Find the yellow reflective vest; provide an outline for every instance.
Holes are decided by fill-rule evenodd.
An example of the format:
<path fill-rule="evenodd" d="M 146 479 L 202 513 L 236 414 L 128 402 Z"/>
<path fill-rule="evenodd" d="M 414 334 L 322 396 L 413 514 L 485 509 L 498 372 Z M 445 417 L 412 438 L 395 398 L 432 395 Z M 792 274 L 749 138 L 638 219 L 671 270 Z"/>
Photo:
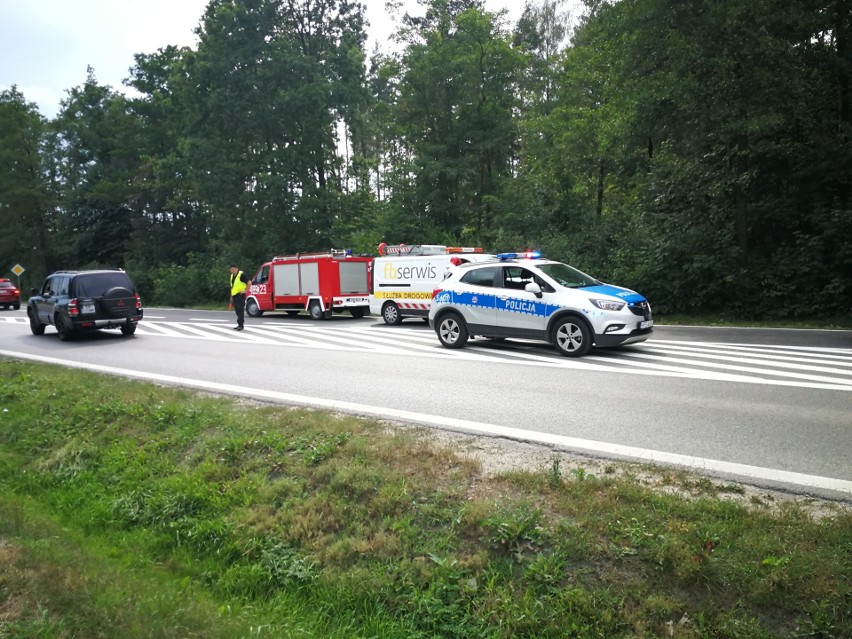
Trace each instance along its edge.
<path fill-rule="evenodd" d="M 239 271 L 235 274 L 232 274 L 230 282 L 231 286 L 231 296 L 234 296 L 245 291 L 247 287 L 247 283 L 242 281 L 243 271 Z"/>

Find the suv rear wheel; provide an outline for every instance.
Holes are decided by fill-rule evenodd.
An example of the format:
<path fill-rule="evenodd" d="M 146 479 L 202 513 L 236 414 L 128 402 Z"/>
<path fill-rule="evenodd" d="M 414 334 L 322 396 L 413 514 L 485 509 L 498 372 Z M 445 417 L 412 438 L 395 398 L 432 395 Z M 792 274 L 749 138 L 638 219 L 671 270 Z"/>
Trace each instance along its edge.
<path fill-rule="evenodd" d="M 120 329 L 122 334 L 126 336 L 132 335 L 136 332 L 137 324 L 133 323 L 129 323 L 121 326 Z"/>
<path fill-rule="evenodd" d="M 448 312 L 440 317 L 436 325 L 436 332 L 439 340 L 444 347 L 454 349 L 462 348 L 467 342 L 469 338 L 469 333 L 465 323 L 462 317 L 456 313 L 452 312 Z"/>
<path fill-rule="evenodd" d="M 57 314 L 55 318 L 55 325 L 61 341 L 68 341 L 73 338 L 74 334 L 73 330 L 69 327 L 64 318 L 61 314 Z"/>

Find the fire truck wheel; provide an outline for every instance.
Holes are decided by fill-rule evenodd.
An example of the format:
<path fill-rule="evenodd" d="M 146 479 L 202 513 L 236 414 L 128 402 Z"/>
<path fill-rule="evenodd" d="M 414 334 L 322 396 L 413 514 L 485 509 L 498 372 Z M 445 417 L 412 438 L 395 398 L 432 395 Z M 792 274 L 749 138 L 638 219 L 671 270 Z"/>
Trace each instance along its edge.
<path fill-rule="evenodd" d="M 365 314 L 365 312 L 363 308 L 359 307 L 354 307 L 350 309 L 350 312 L 353 318 L 363 318 Z"/>
<path fill-rule="evenodd" d="M 247 314 L 251 317 L 260 317 L 263 315 L 263 311 L 259 309 L 259 306 L 256 300 L 251 297 L 246 303 L 245 310 Z"/>
<path fill-rule="evenodd" d="M 382 309 L 382 315 L 384 322 L 388 325 L 399 325 L 402 321 L 402 316 L 397 305 L 393 302 L 387 302 Z"/>
<path fill-rule="evenodd" d="M 308 308 L 311 318 L 315 320 L 321 320 L 325 318 L 325 313 L 324 313 L 320 304 L 318 301 L 313 301 L 309 304 L 309 308 Z"/>

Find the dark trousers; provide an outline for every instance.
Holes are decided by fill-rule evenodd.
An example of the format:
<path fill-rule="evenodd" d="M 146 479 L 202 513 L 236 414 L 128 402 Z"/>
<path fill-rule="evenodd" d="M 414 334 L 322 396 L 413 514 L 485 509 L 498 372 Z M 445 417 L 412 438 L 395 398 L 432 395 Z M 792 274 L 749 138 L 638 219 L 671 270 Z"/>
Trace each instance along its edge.
<path fill-rule="evenodd" d="M 245 293 L 241 293 L 233 296 L 233 304 L 234 310 L 236 314 L 238 326 L 242 327 L 244 324 L 244 316 L 246 297 Z"/>

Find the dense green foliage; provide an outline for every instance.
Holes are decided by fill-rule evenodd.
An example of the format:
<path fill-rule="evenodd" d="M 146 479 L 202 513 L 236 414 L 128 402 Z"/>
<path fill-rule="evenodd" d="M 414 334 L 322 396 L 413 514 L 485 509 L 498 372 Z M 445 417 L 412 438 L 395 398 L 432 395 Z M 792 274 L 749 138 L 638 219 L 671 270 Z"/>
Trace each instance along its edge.
<path fill-rule="evenodd" d="M 642 471 L 650 487 L 631 475 L 635 468 L 612 464 L 596 475 L 579 466 L 570 471 L 555 454 L 539 468 L 485 476 L 471 460 L 437 444 L 435 435 L 360 419 L 279 407 L 237 406 L 232 401 L 55 367 L 3 361 L 0 372 L 0 637 L 270 637 L 504 639 L 575 637 L 717 639 L 788 637 L 852 637 L 848 581 L 852 565 L 852 513 L 841 507 L 823 510 L 821 519 L 791 501 L 775 504 L 768 494 L 733 500 L 740 488 L 668 471 Z"/>
<path fill-rule="evenodd" d="M 484 10 L 479 0 L 420 0 L 421 12 L 402 17 L 395 51 L 366 53 L 362 5 L 351 0 L 211 0 L 198 26 L 198 46 L 138 55 L 128 83 L 138 92 L 129 98 L 99 84 L 92 69 L 82 86 L 71 89 L 56 118 L 47 122 L 16 88 L 0 95 L 0 256 L 27 266 L 30 287 L 51 268 L 117 264 L 132 270 L 148 303 L 180 303 L 223 298 L 224 265 L 234 259 L 249 270 L 274 254 L 339 247 L 372 253 L 379 242 L 475 244 L 496 251 L 536 246 L 599 277 L 641 290 L 660 312 L 717 312 L 752 318 L 848 316 L 852 284 L 852 13 L 849 0 L 620 0 L 586 0 L 583 16 L 567 16 L 564 0 L 530 0 L 517 25 Z M 175 301 L 174 282 L 184 282 Z"/>

